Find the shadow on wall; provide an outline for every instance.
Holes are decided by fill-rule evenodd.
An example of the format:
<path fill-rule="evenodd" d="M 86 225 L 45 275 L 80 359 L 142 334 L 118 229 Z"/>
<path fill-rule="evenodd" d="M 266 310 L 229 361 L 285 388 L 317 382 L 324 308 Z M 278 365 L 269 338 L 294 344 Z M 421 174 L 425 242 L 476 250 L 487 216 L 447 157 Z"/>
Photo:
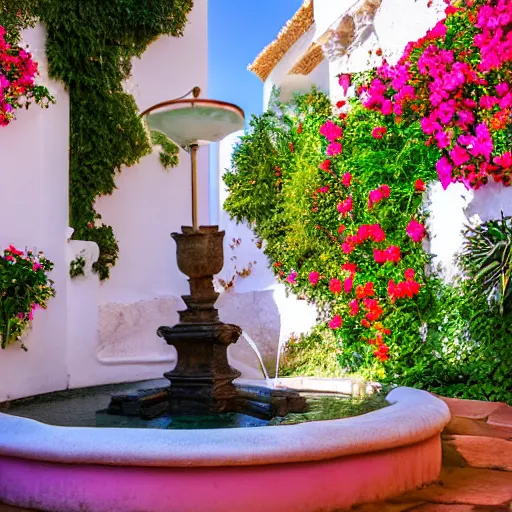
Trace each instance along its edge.
<path fill-rule="evenodd" d="M 260 354 L 266 369 L 270 377 L 274 377 L 281 330 L 281 321 L 280 312 L 275 300 L 273 290 L 261 291 L 253 291 L 246 293 L 238 293 L 231 290 L 222 293 L 217 302 L 221 321 L 228 323 L 234 323 L 240 326 L 254 342 Z M 258 356 L 243 335 L 236 344 L 230 346 L 228 353 L 233 366 L 242 371 L 244 377 L 257 378 L 262 378 Z"/>
<path fill-rule="evenodd" d="M 157 328 L 163 325 L 172 326 L 179 322 L 178 311 L 186 308 L 181 299 L 172 295 L 155 299 L 126 304 L 110 302 L 99 306 L 97 358 L 106 364 L 116 361 L 136 361 L 147 364 L 167 362 L 169 369 L 175 366 L 175 349 L 166 345 L 164 341 L 156 335 Z M 281 320 L 279 308 L 275 300 L 273 291 L 254 291 L 247 293 L 236 293 L 230 290 L 221 294 L 216 304 L 221 321 L 238 325 L 254 340 L 270 376 L 274 375 L 281 331 Z M 263 379 L 263 375 L 258 357 L 243 335 L 236 344 L 230 346 L 228 353 L 231 365 L 241 371 L 244 378 Z M 160 368 L 155 367 L 155 378 L 161 374 Z"/>

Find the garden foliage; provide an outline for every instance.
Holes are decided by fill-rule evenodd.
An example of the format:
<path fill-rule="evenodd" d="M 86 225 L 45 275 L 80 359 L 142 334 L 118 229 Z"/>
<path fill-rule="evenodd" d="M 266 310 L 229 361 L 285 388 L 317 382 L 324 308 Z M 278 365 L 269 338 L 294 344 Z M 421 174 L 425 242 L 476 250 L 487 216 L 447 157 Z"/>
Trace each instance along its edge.
<path fill-rule="evenodd" d="M 501 316 L 500 305 L 481 293 L 479 278 L 496 289 L 496 275 L 478 275 L 484 262 L 473 248 L 482 244 L 468 235 L 468 249 L 460 264 L 473 279 L 462 280 L 455 286 L 443 284 L 430 270 L 424 195 L 428 185 L 439 178 L 444 187 L 457 180 L 469 187 L 480 188 L 490 177 L 508 187 L 512 161 L 509 151 L 511 139 L 510 104 L 512 93 L 509 89 L 511 52 L 510 0 L 478 1 L 446 9 L 447 17 L 418 42 L 409 44 L 398 64 L 392 67 L 385 62 L 378 69 L 357 77 L 340 76 L 340 85 L 346 91 L 351 82 L 356 84 L 358 96 L 331 109 L 326 97 L 314 90 L 285 106 L 276 102 L 269 111 L 251 121 L 251 129 L 242 139 L 233 156 L 232 169 L 224 175 L 230 194 L 224 206 L 234 219 L 249 222 L 260 239 L 276 275 L 293 293 L 314 303 L 320 311 L 320 321 L 327 325 L 338 340 L 337 357 L 342 369 L 387 382 L 417 386 L 455 396 L 512 401 L 511 360 L 507 346 L 512 334 L 509 316 Z M 495 231 L 489 254 L 500 241 Z M 496 251 L 509 255 L 505 241 Z M 297 346 L 308 346 L 304 339 Z"/>

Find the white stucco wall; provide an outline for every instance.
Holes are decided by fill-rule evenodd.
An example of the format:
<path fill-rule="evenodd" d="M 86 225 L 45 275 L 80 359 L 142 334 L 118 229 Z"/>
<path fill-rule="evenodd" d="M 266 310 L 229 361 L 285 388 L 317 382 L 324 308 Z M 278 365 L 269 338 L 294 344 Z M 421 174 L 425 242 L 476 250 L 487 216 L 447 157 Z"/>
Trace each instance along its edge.
<path fill-rule="evenodd" d="M 14 345 L 0 352 L 0 401 L 67 388 L 158 377 L 175 365 L 175 351 L 155 335 L 159 325 L 177 323 L 177 312 L 183 305 L 178 295 L 187 291 L 186 278 L 176 268 L 174 243 L 169 234 L 190 222 L 190 167 L 188 155 L 183 152 L 180 167 L 166 172 L 159 163 L 157 152 L 143 159 L 139 165 L 123 170 L 117 178 L 117 190 L 112 196 L 99 198 L 97 207 L 106 223 L 113 225 L 120 244 L 120 258 L 110 281 L 100 284 L 96 274 L 71 280 L 69 276 L 69 263 L 84 246 L 94 253 L 94 247 L 80 242 L 67 243 L 68 219 L 68 172 L 69 100 L 63 86 L 48 79 L 44 47 L 45 31 L 39 26 L 23 35 L 40 65 L 41 79 L 56 97 L 57 104 L 44 111 L 33 106 L 29 111 L 19 111 L 18 120 L 0 131 L 0 172 L 3 180 L 0 189 L 0 249 L 11 243 L 43 250 L 56 266 L 51 276 L 55 283 L 57 297 L 51 300 L 47 311 L 37 310 L 31 331 L 26 336 L 27 354 Z M 181 95 L 198 84 L 207 95 L 207 0 L 197 0 L 183 38 L 162 38 L 152 44 L 143 58 L 134 62 L 133 77 L 125 87 L 134 94 L 141 110 L 155 103 Z M 201 223 L 208 223 L 208 149 L 201 149 L 198 158 L 200 179 L 199 212 Z"/>
<path fill-rule="evenodd" d="M 68 223 L 68 171 L 69 107 L 68 96 L 61 84 L 48 79 L 44 51 L 45 32 L 40 25 L 23 33 L 23 41 L 29 45 L 35 59 L 39 62 L 40 76 L 38 81 L 45 84 L 58 102 L 47 110 L 33 106 L 28 110 L 19 110 L 15 121 L 8 126 L 0 128 L 0 252 L 11 243 L 20 248 L 26 247 L 44 251 L 46 255 L 56 265 L 50 277 L 55 281 L 57 296 L 51 300 L 47 311 L 37 310 L 31 331 L 26 336 L 24 342 L 29 352 L 22 351 L 17 343 L 0 352 L 0 400 L 65 388 L 68 381 L 66 360 L 67 348 L 66 287 L 68 272 L 66 261 L 66 231 Z"/>

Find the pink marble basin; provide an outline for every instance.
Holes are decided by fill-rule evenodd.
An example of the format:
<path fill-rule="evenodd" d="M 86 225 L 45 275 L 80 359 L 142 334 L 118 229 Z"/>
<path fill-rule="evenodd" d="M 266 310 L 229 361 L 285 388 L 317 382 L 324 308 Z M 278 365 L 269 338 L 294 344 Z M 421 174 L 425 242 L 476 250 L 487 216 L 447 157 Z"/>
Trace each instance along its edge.
<path fill-rule="evenodd" d="M 55 512 L 290 512 L 341 511 L 355 504 L 387 498 L 437 479 L 441 468 L 440 433 L 450 419 L 449 409 L 445 403 L 426 392 L 408 388 L 397 388 L 387 398 L 392 406 L 359 417 L 272 427 L 186 431 L 57 427 L 18 417 L 0 414 L 0 501 L 19 506 Z"/>

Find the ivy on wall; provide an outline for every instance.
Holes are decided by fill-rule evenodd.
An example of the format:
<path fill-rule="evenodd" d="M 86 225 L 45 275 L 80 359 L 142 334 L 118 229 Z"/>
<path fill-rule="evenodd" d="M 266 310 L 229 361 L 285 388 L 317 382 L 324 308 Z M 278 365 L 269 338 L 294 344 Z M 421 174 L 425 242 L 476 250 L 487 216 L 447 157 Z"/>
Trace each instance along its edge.
<path fill-rule="evenodd" d="M 194 0 L 90 0 L 83 2 L 76 0 L 5 0 L 0 19 L 5 18 L 16 35 L 38 17 L 47 27 L 47 52 L 50 76 L 63 81 L 70 94 L 70 224 L 74 229 L 74 238 L 96 242 L 100 249 L 100 257 L 93 267 L 102 280 L 107 278 L 118 257 L 118 246 L 112 227 L 104 224 L 95 209 L 95 201 L 99 196 L 112 194 L 115 188 L 115 177 L 124 165 L 133 165 L 151 151 L 149 136 L 139 116 L 134 98 L 123 90 L 122 82 L 130 76 L 131 60 L 142 55 L 149 44 L 161 35 L 181 36 Z M 168 166 L 176 165 L 177 159 L 171 148 L 163 148 Z"/>

